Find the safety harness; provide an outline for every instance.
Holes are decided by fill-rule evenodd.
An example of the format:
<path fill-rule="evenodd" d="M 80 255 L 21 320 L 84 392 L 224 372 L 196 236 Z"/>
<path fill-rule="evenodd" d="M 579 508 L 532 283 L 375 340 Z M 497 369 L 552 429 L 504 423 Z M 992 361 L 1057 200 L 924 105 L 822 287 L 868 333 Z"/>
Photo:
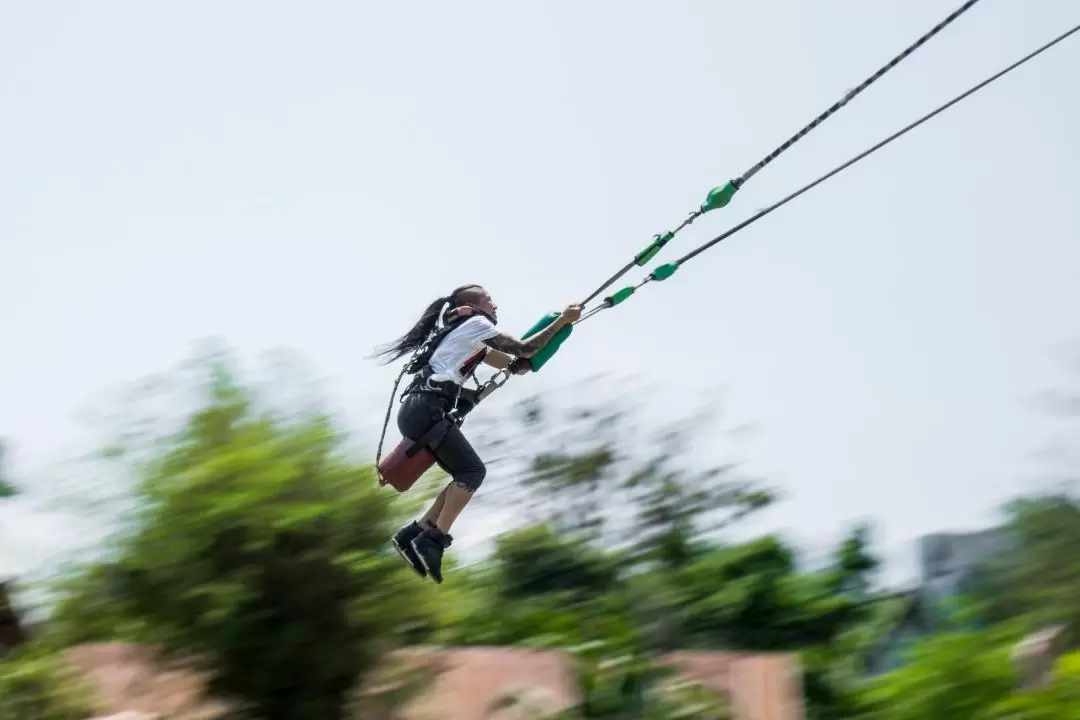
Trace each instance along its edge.
<path fill-rule="evenodd" d="M 487 349 L 481 349 L 467 359 L 458 370 L 465 381 L 472 380 L 477 384 L 476 390 L 452 381 L 432 381 L 434 370 L 429 363 L 440 344 L 463 323 L 475 316 L 485 317 L 494 324 L 495 320 L 492 316 L 476 308 L 470 308 L 470 313 L 460 315 L 448 322 L 439 322 L 401 370 L 395 382 L 385 416 L 376 457 L 376 467 L 380 464 L 384 441 L 398 388 L 405 375 L 413 375 L 412 381 L 402 392 L 399 402 L 403 402 L 408 395 L 429 394 L 449 400 L 450 406 L 426 433 L 414 441 L 406 451 L 406 457 L 413 457 L 425 446 L 435 451 L 452 425 L 460 426 L 466 416 L 480 400 L 504 382 L 494 377 L 482 385 L 474 374 L 487 353 Z M 447 309 L 439 316 L 442 321 L 451 309 Z M 380 474 L 380 485 L 384 483 Z"/>

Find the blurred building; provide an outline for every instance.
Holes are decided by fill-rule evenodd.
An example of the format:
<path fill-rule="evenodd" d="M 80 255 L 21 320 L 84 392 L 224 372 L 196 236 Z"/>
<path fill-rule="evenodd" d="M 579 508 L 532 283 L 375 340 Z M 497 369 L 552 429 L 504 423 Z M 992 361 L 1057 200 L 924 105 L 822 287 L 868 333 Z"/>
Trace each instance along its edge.
<path fill-rule="evenodd" d="M 935 533 L 919 539 L 919 561 L 921 580 L 921 592 L 928 601 L 947 601 L 960 595 L 968 582 L 973 581 L 988 561 L 1008 550 L 1008 538 L 1002 529 L 990 529 L 979 532 L 962 534 L 954 533 Z"/>
<path fill-rule="evenodd" d="M 938 630 L 946 623 L 955 620 L 956 601 L 977 582 L 980 574 L 989 562 L 1009 549 L 1008 537 L 1003 529 L 993 528 L 971 533 L 935 533 L 918 538 L 919 584 L 913 588 L 881 597 L 874 601 L 881 637 L 866 655 L 865 672 L 872 676 L 887 672 L 900 666 L 906 652 L 912 644 Z"/>

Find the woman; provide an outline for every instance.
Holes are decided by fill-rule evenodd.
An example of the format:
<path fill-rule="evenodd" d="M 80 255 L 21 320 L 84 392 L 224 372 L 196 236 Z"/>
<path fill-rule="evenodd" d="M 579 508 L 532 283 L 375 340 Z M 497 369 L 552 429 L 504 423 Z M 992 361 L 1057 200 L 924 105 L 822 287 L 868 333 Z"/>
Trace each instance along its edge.
<path fill-rule="evenodd" d="M 391 362 L 420 348 L 436 328 L 441 314 L 448 326 L 423 368 L 419 369 L 413 382 L 404 392 L 397 422 L 401 434 L 412 441 L 420 438 L 464 399 L 462 385 L 479 363 L 521 374 L 529 370 L 526 360 L 544 347 L 559 330 L 579 319 L 582 308 L 578 305 L 569 305 L 556 321 L 525 342 L 496 330 L 497 306 L 483 287 L 467 284 L 432 302 L 415 325 L 398 340 L 378 353 Z M 448 531 L 487 475 L 485 466 L 457 424 L 452 423 L 434 451 L 437 463 L 452 478 L 419 522 L 413 522 L 399 530 L 392 539 L 394 547 L 418 574 L 430 576 L 437 584 L 442 582 L 441 563 L 444 551 L 453 541 Z"/>

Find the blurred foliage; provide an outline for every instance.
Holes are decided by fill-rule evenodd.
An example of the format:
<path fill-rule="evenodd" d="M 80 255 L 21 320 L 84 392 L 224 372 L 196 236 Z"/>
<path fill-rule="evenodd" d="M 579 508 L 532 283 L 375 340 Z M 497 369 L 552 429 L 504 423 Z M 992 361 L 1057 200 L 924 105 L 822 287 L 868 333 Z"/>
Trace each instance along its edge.
<path fill-rule="evenodd" d="M 57 656 L 40 648 L 26 647 L 8 657 L 0 657 L 0 720 L 84 720 L 92 714 L 95 709 L 87 700 L 88 695 L 84 686 L 70 671 L 61 664 Z"/>
<path fill-rule="evenodd" d="M 547 717 L 551 720 L 725 720 L 732 718 L 730 705 L 725 697 L 700 682 L 677 678 L 671 668 L 656 662 L 644 653 L 620 646 L 617 642 L 594 641 L 569 647 L 572 672 L 580 700 L 578 705 L 553 717 L 541 715 L 543 703 L 532 688 L 503 693 L 491 706 L 492 711 L 515 709 L 520 717 Z"/>
<path fill-rule="evenodd" d="M 983 601 L 987 619 L 993 623 L 1021 616 L 1028 621 L 1028 631 L 1055 624 L 1062 624 L 1071 629 L 1069 646 L 1080 647 L 1080 553 L 1080 499 L 1061 492 L 1020 498 L 1007 505 L 1007 521 L 1005 527 L 1010 537 L 1009 548 L 985 568 L 970 591 Z"/>
<path fill-rule="evenodd" d="M 469 422 L 494 471 L 476 501 L 513 511 L 509 523 L 484 561 L 465 566 L 452 550 L 443 586 L 417 580 L 388 546 L 391 533 L 439 488 L 434 476 L 403 497 L 377 488 L 371 465 L 352 459 L 341 424 L 295 384 L 266 393 L 242 382 L 226 354 L 212 353 L 187 366 L 188 404 L 175 421 L 157 421 L 150 412 L 108 442 L 104 453 L 130 481 L 130 506 L 117 533 L 99 555 L 60 577 L 44 642 L 52 649 L 109 639 L 151 644 L 206 662 L 217 694 L 241 700 L 259 718 L 388 718 L 426 683 L 415 671 L 393 670 L 385 663 L 391 650 L 418 645 L 505 645 L 570 648 L 582 703 L 564 718 L 724 718 L 726 701 L 697 684 L 677 680 L 657 660 L 665 652 L 687 649 L 800 653 L 808 720 L 903 718 L 973 720 L 1077 718 L 1080 658 L 1066 655 L 1048 687 L 1019 694 L 1009 652 L 1024 630 L 1080 620 L 1080 507 L 1068 494 L 1022 498 L 1007 509 L 1011 547 L 965 586 L 972 614 L 960 615 L 919 640 L 898 670 L 867 679 L 867 660 L 916 609 L 913 594 L 887 594 L 878 588 L 873 526 L 853 524 L 819 567 L 807 567 L 796 547 L 776 533 L 731 543 L 725 530 L 778 501 L 779 494 L 736 462 L 702 462 L 699 448 L 724 445 L 705 412 L 665 426 L 628 406 L 623 397 L 558 410 L 548 398 L 529 398 L 514 407 L 518 421 Z M 64 686 L 51 657 L 39 651 L 0 665 L 0 718 L 68 718 Z M 500 701 L 526 713 L 530 698 L 519 694 Z"/>
<path fill-rule="evenodd" d="M 1009 645 L 994 642 L 994 638 L 978 633 L 948 633 L 935 636 L 915 646 L 906 665 L 871 682 L 864 692 L 864 699 L 867 709 L 866 716 L 903 720 L 911 719 L 930 720 L 937 718 L 974 718 L 1010 693 L 1014 679 L 1008 659 Z"/>
<path fill-rule="evenodd" d="M 424 594 L 399 562 L 386 553 L 386 540 L 393 531 L 390 495 L 379 493 L 370 467 L 349 463 L 330 419 L 317 413 L 282 421 L 256 403 L 219 359 L 210 359 L 204 403 L 174 435 L 154 440 L 159 452 L 143 467 L 135 490 L 140 506 L 132 531 L 116 540 L 110 561 L 90 567 L 72 580 L 53 617 L 53 633 L 67 643 L 119 638 L 157 644 L 173 651 L 211 659 L 215 690 L 253 702 L 259 718 L 337 718 L 352 686 L 395 644 L 399 628 L 413 620 L 422 603 L 402 602 L 404 595 Z"/>
<path fill-rule="evenodd" d="M 719 720 L 730 716 L 725 700 L 697 682 L 677 680 L 671 669 L 657 664 L 644 653 L 598 641 L 571 648 L 575 676 L 582 700 L 579 706 L 566 713 L 565 720 L 596 718 L 662 720 L 672 718 L 715 718 Z"/>
<path fill-rule="evenodd" d="M 1012 694 L 996 703 L 988 715 L 993 720 L 1010 720 L 1016 718 L 1024 720 L 1069 720 L 1080 717 L 1080 652 L 1075 652 L 1062 657 L 1056 662 L 1048 684 L 1025 692 Z"/>
<path fill-rule="evenodd" d="M 862 690 L 860 720 L 1049 720 L 1071 720 L 1080 716 L 1080 654 L 1065 655 L 1057 661 L 1050 683 L 1045 687 L 1024 691 L 1016 691 L 1016 669 L 1010 657 L 1016 634 L 1009 629 L 943 633 L 926 638 L 913 647 L 907 665 L 870 682 Z"/>

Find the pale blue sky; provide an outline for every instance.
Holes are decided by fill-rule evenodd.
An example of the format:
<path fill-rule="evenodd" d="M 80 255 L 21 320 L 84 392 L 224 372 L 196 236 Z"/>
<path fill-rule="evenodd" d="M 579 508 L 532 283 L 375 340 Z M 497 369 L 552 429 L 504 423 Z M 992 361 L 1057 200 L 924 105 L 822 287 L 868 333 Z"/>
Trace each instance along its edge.
<path fill-rule="evenodd" d="M 183 361 L 195 340 L 218 335 L 248 358 L 278 347 L 296 348 L 323 375 L 361 432 L 375 433 L 394 369 L 374 366 L 365 355 L 408 325 L 428 300 L 463 282 L 483 282 L 499 302 L 504 326 L 517 330 L 584 294 L 660 232 L 678 223 L 712 187 L 738 175 L 960 3 L 924 0 L 707 2 L 140 2 L 9 2 L 0 7 L 0 300 L 4 343 L 0 359 L 0 434 L 14 442 L 18 472 L 31 481 L 80 447 L 72 413 L 103 391 Z M 780 528 L 818 549 L 860 516 L 878 519 L 889 556 L 898 560 L 921 532 L 976 527 L 995 518 L 997 504 L 1034 480 L 1039 452 L 1056 429 L 1031 403 L 1035 394 L 1062 382 L 1057 348 L 1080 335 L 1080 158 L 1079 39 L 1074 38 L 704 256 L 672 279 L 583 327 L 543 374 L 508 386 L 494 406 L 613 367 L 668 384 L 665 415 L 679 414 L 700 385 L 725 387 L 730 421 L 759 427 L 748 457 L 789 495 L 756 528 Z M 985 0 L 752 180 L 730 207 L 698 222 L 667 251 L 675 258 L 1080 21 L 1077 2 Z M 78 539 L 68 519 L 35 513 L 33 498 L 0 511 L 0 570 L 32 568 Z M 476 518 L 456 531 L 475 538 L 498 524 Z"/>

